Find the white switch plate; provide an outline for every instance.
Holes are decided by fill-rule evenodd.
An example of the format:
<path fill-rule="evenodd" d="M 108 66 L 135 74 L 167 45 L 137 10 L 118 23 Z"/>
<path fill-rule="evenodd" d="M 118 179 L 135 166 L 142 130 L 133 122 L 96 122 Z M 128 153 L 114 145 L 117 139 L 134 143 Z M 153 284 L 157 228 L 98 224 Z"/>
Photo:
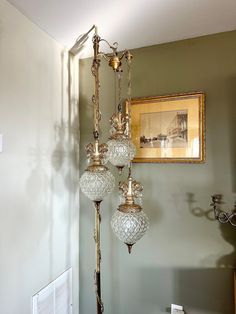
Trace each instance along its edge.
<path fill-rule="evenodd" d="M 3 136 L 4 135 L 0 134 L 0 154 L 3 150 Z"/>

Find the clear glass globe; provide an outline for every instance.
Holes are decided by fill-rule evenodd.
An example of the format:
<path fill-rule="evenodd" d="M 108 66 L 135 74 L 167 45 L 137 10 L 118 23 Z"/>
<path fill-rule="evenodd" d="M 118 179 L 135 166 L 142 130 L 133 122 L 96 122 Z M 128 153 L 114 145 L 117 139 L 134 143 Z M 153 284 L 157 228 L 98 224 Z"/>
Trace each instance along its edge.
<path fill-rule="evenodd" d="M 108 148 L 108 153 L 107 153 L 110 163 L 118 167 L 122 167 L 129 164 L 130 161 L 134 158 L 136 151 L 135 145 L 127 138 L 121 138 L 119 139 L 112 139 L 107 142 Z"/>
<path fill-rule="evenodd" d="M 114 189 L 115 185 L 115 179 L 111 172 L 105 167 L 102 170 L 98 168 L 96 171 L 90 171 L 89 168 L 84 173 L 81 177 L 80 180 L 80 187 L 82 191 L 87 197 L 93 201 L 102 201 L 104 197 L 108 194 Z"/>
<path fill-rule="evenodd" d="M 147 215 L 142 211 L 134 213 L 125 213 L 118 210 L 117 209 L 113 216 L 111 222 L 111 224 L 113 231 L 119 239 L 120 240 L 125 243 L 129 245 L 133 245 L 134 244 L 140 239 L 141 239 L 146 232 L 149 226 L 149 221 Z"/>

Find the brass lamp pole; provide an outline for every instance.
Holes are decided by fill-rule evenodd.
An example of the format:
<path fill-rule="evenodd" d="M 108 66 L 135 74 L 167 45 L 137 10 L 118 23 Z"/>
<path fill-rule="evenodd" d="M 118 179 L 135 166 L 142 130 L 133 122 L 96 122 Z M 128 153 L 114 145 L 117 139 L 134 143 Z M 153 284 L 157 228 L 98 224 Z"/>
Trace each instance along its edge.
<path fill-rule="evenodd" d="M 101 157 L 102 157 L 99 153 L 99 122 L 101 118 L 100 110 L 99 105 L 99 74 L 100 60 L 98 55 L 99 53 L 99 46 L 100 38 L 97 33 L 97 27 L 95 27 L 95 34 L 93 38 L 93 42 L 94 56 L 91 70 L 93 75 L 95 79 L 95 91 L 92 99 L 94 106 L 94 132 L 93 132 L 95 143 L 95 150 L 96 160 L 95 162 L 98 166 L 105 167 L 101 165 Z M 95 274 L 96 299 L 97 309 L 97 314 L 102 314 L 104 310 L 103 303 L 101 297 L 101 260 L 100 237 L 100 226 L 101 222 L 100 207 L 102 201 L 94 201 L 95 213 L 95 229 L 94 233 L 95 247 L 96 265 Z"/>
<path fill-rule="evenodd" d="M 78 55 L 83 48 L 84 44 L 88 39 L 91 32 L 95 29 L 95 34 L 93 38 L 93 44 L 94 54 L 92 66 L 91 70 L 93 75 L 95 79 L 95 84 L 94 93 L 92 99 L 94 111 L 93 114 L 94 131 L 93 129 L 94 142 L 89 144 L 86 146 L 87 156 L 91 162 L 90 166 L 85 170 L 85 175 L 90 175 L 94 174 L 94 178 L 90 177 L 92 182 L 98 173 L 107 174 L 108 170 L 104 165 L 103 167 L 102 161 L 107 150 L 106 144 L 99 144 L 99 122 L 101 118 L 100 110 L 99 105 L 99 68 L 100 64 L 99 53 L 99 46 L 100 38 L 97 33 L 97 27 L 93 25 L 88 32 L 79 36 L 74 45 L 69 52 L 69 57 Z M 104 309 L 103 304 L 101 298 L 101 280 L 100 269 L 101 261 L 100 238 L 100 222 L 101 224 L 100 206 L 102 199 L 104 195 L 97 193 L 97 195 L 94 194 L 95 190 L 88 190 L 87 186 L 88 184 L 88 177 L 86 177 L 84 181 L 80 180 L 80 186 L 83 192 L 93 201 L 95 210 L 95 229 L 94 233 L 95 247 L 96 263 L 95 276 L 96 296 L 97 310 L 97 314 L 103 313 Z M 69 81 L 70 83 L 71 73 L 69 67 Z M 113 178 L 110 175 L 111 184 Z"/>
<path fill-rule="evenodd" d="M 91 162 L 90 166 L 86 170 L 87 174 L 91 174 L 95 176 L 91 179 L 86 178 L 82 183 L 81 190 L 93 201 L 95 210 L 95 228 L 94 233 L 96 262 L 95 277 L 96 296 L 97 314 L 101 314 L 104 312 L 104 308 L 101 296 L 101 260 L 100 237 L 101 216 L 100 211 L 100 206 L 104 196 L 112 190 L 113 186 L 113 177 L 110 173 L 108 176 L 108 168 L 104 164 L 104 159 L 108 149 L 107 144 L 99 144 L 99 124 L 101 117 L 99 102 L 99 89 L 100 85 L 99 78 L 99 72 L 101 57 L 103 57 L 107 60 L 114 71 L 117 71 L 121 63 L 116 51 L 117 47 L 115 43 L 112 47 L 106 40 L 99 38 L 96 25 L 91 30 L 95 27 L 95 33 L 93 37 L 93 52 L 94 52 L 91 70 L 92 74 L 94 77 L 94 92 L 92 99 L 94 111 L 93 112 L 94 128 L 93 132 L 94 142 L 87 145 L 86 149 L 87 155 Z M 108 56 L 101 52 L 100 53 L 99 46 L 101 41 L 106 42 L 112 50 L 112 54 Z M 99 195 L 98 191 L 101 181 L 93 182 L 97 179 L 96 175 L 101 175 L 100 180 L 103 180 L 105 194 L 102 188 Z M 104 178 L 104 174 L 109 177 Z M 92 181 L 88 183 L 89 179 Z M 110 182 L 106 182 L 107 179 Z"/>
<path fill-rule="evenodd" d="M 103 303 L 101 297 L 101 258 L 100 239 L 100 225 L 101 221 L 100 208 L 100 202 L 94 202 L 95 208 L 95 230 L 94 235 L 95 245 L 96 263 L 95 276 L 96 296 L 97 310 L 97 314 L 99 314 L 103 313 L 104 309 Z"/>

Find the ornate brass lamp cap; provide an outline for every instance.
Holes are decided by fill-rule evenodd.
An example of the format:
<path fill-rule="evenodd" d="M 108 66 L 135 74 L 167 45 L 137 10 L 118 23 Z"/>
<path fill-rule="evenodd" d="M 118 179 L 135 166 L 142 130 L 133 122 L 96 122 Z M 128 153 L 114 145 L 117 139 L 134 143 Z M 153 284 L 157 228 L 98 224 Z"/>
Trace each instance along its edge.
<path fill-rule="evenodd" d="M 94 165 L 100 166 L 103 164 L 105 159 L 106 159 L 106 155 L 108 150 L 107 144 L 104 143 L 100 145 L 98 139 L 95 139 L 94 143 L 89 143 L 86 147 L 87 157 L 90 161 L 91 162 L 91 166 L 96 166 Z"/>
<path fill-rule="evenodd" d="M 120 205 L 118 208 L 119 211 L 125 213 L 137 213 L 141 211 L 142 209 L 142 207 L 134 203 L 129 203 L 129 202 L 127 199 L 125 203 Z"/>
<path fill-rule="evenodd" d="M 101 164 L 100 165 L 96 164 L 93 164 L 89 165 L 85 171 L 96 172 L 98 172 L 101 171 L 99 172 L 106 171 L 109 169 L 107 167 Z"/>
<path fill-rule="evenodd" d="M 114 114 L 113 115 L 110 119 L 110 123 L 112 128 L 113 128 L 115 132 L 111 135 L 110 139 L 117 139 L 126 138 L 127 136 L 126 134 L 125 136 L 126 125 L 127 127 L 127 122 L 126 118 L 122 113 L 121 111 L 118 111 L 118 113 Z"/>
<path fill-rule="evenodd" d="M 121 67 L 121 62 L 118 56 L 116 55 L 112 56 L 109 60 L 109 66 L 111 66 L 114 71 L 119 71 L 120 65 Z"/>

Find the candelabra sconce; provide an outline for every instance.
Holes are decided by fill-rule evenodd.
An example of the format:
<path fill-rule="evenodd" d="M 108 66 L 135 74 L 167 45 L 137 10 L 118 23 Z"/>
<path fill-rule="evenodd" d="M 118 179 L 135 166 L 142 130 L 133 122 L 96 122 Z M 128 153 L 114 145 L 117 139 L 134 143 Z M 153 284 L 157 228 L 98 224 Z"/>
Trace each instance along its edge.
<path fill-rule="evenodd" d="M 233 226 L 236 226 L 236 203 L 234 204 L 234 208 L 232 211 L 228 212 L 224 211 L 220 208 L 223 203 L 222 199 L 222 195 L 218 194 L 216 194 L 212 196 L 212 201 L 211 206 L 213 207 L 215 218 L 221 223 L 229 223 Z"/>

